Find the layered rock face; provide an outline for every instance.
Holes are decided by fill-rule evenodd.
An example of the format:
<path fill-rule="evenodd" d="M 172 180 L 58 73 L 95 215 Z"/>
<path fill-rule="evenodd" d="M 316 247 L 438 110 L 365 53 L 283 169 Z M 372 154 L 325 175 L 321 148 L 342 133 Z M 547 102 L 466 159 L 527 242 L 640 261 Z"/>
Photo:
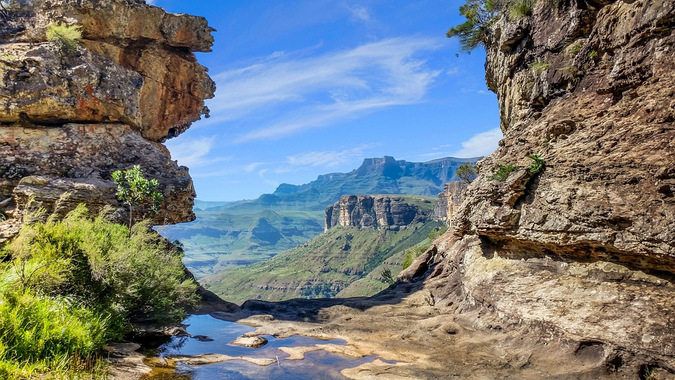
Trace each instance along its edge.
<path fill-rule="evenodd" d="M 414 223 L 425 222 L 431 219 L 430 215 L 414 204 L 409 202 L 405 197 L 378 195 L 373 196 L 367 195 L 346 195 L 333 205 L 327 207 L 325 214 L 325 231 L 336 226 L 348 227 L 350 226 L 362 228 L 381 228 L 398 229 Z M 426 199 L 422 202 L 431 202 Z"/>
<path fill-rule="evenodd" d="M 455 181 L 453 182 L 449 182 L 444 185 L 444 192 L 439 193 L 437 201 L 434 206 L 433 215 L 434 219 L 448 223 L 452 220 L 455 210 L 461 204 L 464 191 L 467 187 L 467 183 L 462 181 Z"/>
<path fill-rule="evenodd" d="M 139 164 L 147 177 L 158 179 L 165 200 L 153 221 L 164 224 L 194 220 L 192 205 L 195 194 L 187 168 L 177 166 L 162 142 L 179 134 L 208 110 L 204 106 L 204 99 L 212 97 L 215 87 L 203 66 L 197 64 L 193 51 L 209 52 L 213 39 L 205 18 L 169 14 L 140 0 L 86 1 L 64 0 L 34 0 L 12 3 L 0 28 L 0 198 L 7 221 L 0 225 L 0 239 L 11 236 L 30 198 L 33 204 L 62 214 L 81 202 L 88 203 L 93 213 L 108 205 L 115 207 L 118 218 L 125 218 L 125 210 L 115 197 L 115 186 L 110 176 L 113 171 Z M 58 42 L 47 40 L 46 29 L 57 22 L 79 26 L 83 37 L 75 50 L 60 49 Z"/>
<path fill-rule="evenodd" d="M 571 1 L 555 2 L 537 1 L 532 15 L 513 21 L 503 17 L 492 26 L 487 40 L 487 84 L 498 96 L 504 137 L 497 152 L 479 162 L 480 176 L 469 186 L 462 204 L 455 210 L 451 224 L 454 229 L 405 273 L 402 278 L 412 278 L 427 271 L 426 285 L 439 307 L 473 328 L 507 330 L 527 326 L 544 341 L 555 339 L 577 342 L 575 351 L 560 354 L 587 364 L 587 374 L 646 378 L 650 373 L 675 373 L 675 58 L 675 2 L 658 0 L 612 1 Z M 494 176 L 500 165 L 516 166 L 502 181 Z M 535 153 L 546 162 L 542 170 L 529 169 Z"/>

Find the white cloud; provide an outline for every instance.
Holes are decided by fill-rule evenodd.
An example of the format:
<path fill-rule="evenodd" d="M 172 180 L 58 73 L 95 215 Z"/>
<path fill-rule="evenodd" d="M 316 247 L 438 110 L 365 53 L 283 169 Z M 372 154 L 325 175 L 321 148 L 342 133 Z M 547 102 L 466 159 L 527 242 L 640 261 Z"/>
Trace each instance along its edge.
<path fill-rule="evenodd" d="M 363 151 L 369 147 L 366 145 L 339 151 L 316 151 L 303 153 L 291 156 L 287 156 L 287 164 L 294 166 L 328 167 L 326 168 L 336 167 L 340 165 L 363 157 Z"/>
<path fill-rule="evenodd" d="M 482 156 L 486 156 L 492 153 L 497 149 L 499 141 L 503 136 L 500 128 L 495 128 L 488 131 L 476 134 L 468 140 L 461 143 L 462 148 L 450 155 L 457 157 L 466 158 Z"/>
<path fill-rule="evenodd" d="M 199 138 L 183 138 L 175 140 L 170 140 L 165 144 L 170 151 L 173 159 L 177 160 L 179 164 L 192 168 L 201 167 L 221 161 L 226 160 L 226 158 L 217 158 L 211 159 L 206 157 L 211 151 L 214 145 L 214 137 L 201 137 Z"/>
<path fill-rule="evenodd" d="M 155 5 L 158 0 L 146 0 L 146 3 L 150 5 Z"/>
<path fill-rule="evenodd" d="M 352 20 L 356 21 L 367 22 L 371 21 L 371 16 L 369 11 L 366 7 L 360 6 L 359 6 L 352 7 L 347 7 L 347 8 L 350 13 Z"/>
<path fill-rule="evenodd" d="M 233 140 L 238 143 L 263 139 L 275 139 L 294 134 L 306 129 L 327 126 L 339 120 L 356 117 L 363 113 L 392 106 L 418 103 L 423 101 L 428 89 L 441 71 L 429 68 L 424 60 L 417 58 L 419 54 L 442 47 L 438 40 L 408 37 L 388 39 L 362 45 L 353 49 L 308 57 L 306 52 L 293 54 L 289 53 L 266 57 L 259 62 L 220 73 L 214 76 L 218 89 L 216 96 L 208 105 L 211 110 L 211 119 L 203 121 L 201 125 L 240 120 L 253 117 L 267 121 L 267 125 L 259 123 L 262 127 L 239 136 Z"/>

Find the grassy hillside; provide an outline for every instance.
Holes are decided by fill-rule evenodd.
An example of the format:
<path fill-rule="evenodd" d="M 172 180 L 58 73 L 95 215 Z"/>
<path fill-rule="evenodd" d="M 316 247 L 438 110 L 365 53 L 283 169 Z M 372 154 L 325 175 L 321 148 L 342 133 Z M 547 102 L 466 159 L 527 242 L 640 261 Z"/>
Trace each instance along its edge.
<path fill-rule="evenodd" d="M 249 214 L 234 214 L 216 209 L 196 210 L 198 218 L 194 222 L 159 228 L 161 234 L 171 240 L 180 240 L 186 253 L 183 261 L 190 271 L 198 278 L 215 273 L 228 267 L 246 265 L 270 258 L 280 252 L 302 244 L 323 231 L 323 212 L 283 211 L 266 210 Z"/>
<path fill-rule="evenodd" d="M 333 297 L 354 282 L 371 274 L 379 276 L 377 269 L 384 261 L 426 239 L 430 232 L 442 226 L 440 222 L 412 225 L 399 231 L 367 229 L 361 230 L 355 227 L 341 228 L 334 228 L 302 245 L 284 252 L 268 260 L 245 267 L 233 268 L 202 279 L 204 285 L 225 299 L 232 302 L 242 302 L 248 299 L 259 299 L 275 301 L 301 297 L 313 298 Z M 374 293 L 387 287 L 390 283 L 386 281 L 380 281 L 380 286 L 372 287 Z"/>
<path fill-rule="evenodd" d="M 474 162 L 478 159 L 445 158 L 422 163 L 404 161 L 386 157 L 366 159 L 360 167 L 348 173 L 333 173 L 319 176 L 315 181 L 302 185 L 281 184 L 273 194 L 265 194 L 254 200 L 244 200 L 233 202 L 213 202 L 196 200 L 195 205 L 196 220 L 192 223 L 160 227 L 158 232 L 171 241 L 178 240 L 184 245 L 186 266 L 200 279 L 224 269 L 254 263 L 306 242 L 323 231 L 325 208 L 347 194 L 402 194 L 435 196 L 443 190 L 444 183 L 458 179 L 455 173 L 460 164 Z"/>

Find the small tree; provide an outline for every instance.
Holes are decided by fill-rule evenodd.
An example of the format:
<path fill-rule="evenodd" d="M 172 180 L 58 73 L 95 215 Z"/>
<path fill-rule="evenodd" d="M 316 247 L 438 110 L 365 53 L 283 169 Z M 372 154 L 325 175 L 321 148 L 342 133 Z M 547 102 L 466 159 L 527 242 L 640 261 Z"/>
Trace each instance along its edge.
<path fill-rule="evenodd" d="M 62 22 L 58 23 L 54 22 L 47 25 L 46 34 L 47 39 L 57 43 L 63 53 L 68 53 L 76 50 L 80 40 L 82 38 L 81 27 L 78 25 L 73 25 L 69 26 Z"/>
<path fill-rule="evenodd" d="M 449 29 L 446 35 L 449 38 L 457 36 L 460 40 L 462 50 L 469 52 L 485 41 L 487 30 L 496 17 L 502 6 L 502 1 L 498 0 L 466 0 L 466 4 L 459 7 L 460 14 L 465 17 L 467 21 Z"/>
<path fill-rule="evenodd" d="M 459 166 L 456 172 L 456 176 L 460 179 L 468 183 L 472 182 L 477 176 L 477 172 L 475 166 L 471 165 L 471 163 L 467 162 Z"/>
<path fill-rule="evenodd" d="M 155 213 L 157 212 L 161 203 L 164 199 L 163 195 L 157 191 L 159 187 L 158 181 L 154 179 L 149 180 L 145 178 L 139 165 L 137 165 L 132 168 L 127 170 L 121 170 L 115 171 L 112 175 L 113 180 L 117 185 L 117 198 L 129 206 L 129 227 L 133 226 L 133 208 L 144 203 L 152 202 L 152 212 Z"/>

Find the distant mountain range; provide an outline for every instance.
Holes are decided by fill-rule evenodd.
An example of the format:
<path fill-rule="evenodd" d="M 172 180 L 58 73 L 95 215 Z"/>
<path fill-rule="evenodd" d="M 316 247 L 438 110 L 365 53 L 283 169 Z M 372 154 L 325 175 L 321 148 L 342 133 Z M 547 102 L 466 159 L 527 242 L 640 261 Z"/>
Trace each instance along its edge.
<path fill-rule="evenodd" d="M 304 243 L 323 231 L 324 209 L 338 200 L 344 194 L 399 194 L 435 196 L 442 191 L 444 183 L 457 180 L 456 169 L 465 162 L 475 163 L 479 158 L 443 158 L 421 163 L 395 159 L 389 156 L 381 158 L 366 158 L 360 167 L 347 173 L 335 173 L 320 175 L 315 181 L 302 185 L 280 184 L 273 194 L 263 194 L 258 199 L 226 202 L 195 201 L 196 220 L 190 223 L 160 227 L 161 234 L 171 240 L 180 240 L 184 246 L 186 266 L 199 278 L 232 266 L 247 265 L 273 256 L 285 250 Z"/>

